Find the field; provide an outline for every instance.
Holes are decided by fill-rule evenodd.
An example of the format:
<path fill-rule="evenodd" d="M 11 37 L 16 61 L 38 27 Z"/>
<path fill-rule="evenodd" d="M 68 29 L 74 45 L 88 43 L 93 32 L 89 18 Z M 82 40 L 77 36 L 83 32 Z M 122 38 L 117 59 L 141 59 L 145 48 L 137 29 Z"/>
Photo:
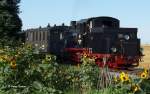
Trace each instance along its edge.
<path fill-rule="evenodd" d="M 127 72 L 122 71 L 122 72 L 112 74 L 110 73 L 108 68 L 107 67 L 103 68 L 99 68 L 95 63 L 95 61 L 89 58 L 85 57 L 84 56 L 81 60 L 82 64 L 81 64 L 77 66 L 68 65 L 64 65 L 57 63 L 57 57 L 53 55 L 49 54 L 44 55 L 35 53 L 37 49 L 33 49 L 32 46 L 28 45 L 23 45 L 23 46 L 15 48 L 16 49 L 9 47 L 11 48 L 6 47 L 5 49 L 0 49 L 0 94 L 150 94 L 150 74 L 149 70 L 142 70 L 142 72 L 139 72 L 138 75 L 130 77 L 131 75 Z M 150 46 L 145 45 L 144 48 L 145 60 L 140 65 L 140 66 L 144 66 L 149 63 L 150 59 L 149 61 Z"/>
<path fill-rule="evenodd" d="M 144 54 L 145 56 L 143 58 L 144 61 L 140 63 L 140 66 L 138 67 L 143 67 L 150 68 L 150 45 L 145 45 L 141 46 L 144 48 Z"/>

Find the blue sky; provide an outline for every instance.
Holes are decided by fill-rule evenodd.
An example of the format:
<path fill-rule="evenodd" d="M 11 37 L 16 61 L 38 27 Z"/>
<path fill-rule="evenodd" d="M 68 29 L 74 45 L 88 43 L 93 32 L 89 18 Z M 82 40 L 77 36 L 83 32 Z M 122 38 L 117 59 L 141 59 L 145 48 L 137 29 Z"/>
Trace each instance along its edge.
<path fill-rule="evenodd" d="M 59 25 L 63 23 L 63 22 L 68 25 L 69 25 L 70 21 L 73 20 L 79 20 L 85 18 L 93 17 L 98 16 L 111 16 L 120 19 L 121 23 L 121 27 L 137 27 L 138 29 L 138 37 L 141 38 L 142 43 L 150 43 L 150 0 L 22 0 L 20 6 L 20 12 L 21 10 L 20 16 L 23 22 L 23 29 L 26 29 L 38 27 L 40 26 L 45 27 L 49 23 L 52 25 L 56 24 Z"/>

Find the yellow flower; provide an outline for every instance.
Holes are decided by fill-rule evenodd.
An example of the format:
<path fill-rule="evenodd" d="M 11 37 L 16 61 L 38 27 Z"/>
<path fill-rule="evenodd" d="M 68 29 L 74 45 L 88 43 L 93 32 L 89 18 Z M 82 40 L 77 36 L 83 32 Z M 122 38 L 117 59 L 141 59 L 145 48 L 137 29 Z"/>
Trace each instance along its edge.
<path fill-rule="evenodd" d="M 3 58 L 1 54 L 0 57 L 0 62 L 3 62 Z"/>
<path fill-rule="evenodd" d="M 0 62 L 3 62 L 3 58 L 0 57 Z"/>
<path fill-rule="evenodd" d="M 145 68 L 144 71 L 144 73 L 148 74 L 149 72 L 149 70 Z"/>
<path fill-rule="evenodd" d="M 148 75 L 147 73 L 143 72 L 142 72 L 140 76 L 142 79 L 147 79 Z"/>
<path fill-rule="evenodd" d="M 16 69 L 16 67 L 17 65 L 15 60 L 13 60 L 10 64 L 10 65 L 12 69 Z"/>
<path fill-rule="evenodd" d="M 8 61 L 9 57 L 6 55 L 0 55 L 0 62 L 4 62 Z"/>
<path fill-rule="evenodd" d="M 51 55 L 46 55 L 46 61 L 51 61 Z"/>
<path fill-rule="evenodd" d="M 87 57 L 87 54 L 85 53 L 84 52 L 83 57 Z"/>
<path fill-rule="evenodd" d="M 127 74 L 123 72 L 120 74 L 120 78 L 121 82 L 124 82 L 129 81 L 129 77 L 128 74 Z"/>
<path fill-rule="evenodd" d="M 28 47 L 26 48 L 31 50 L 32 49 L 32 45 L 30 44 L 29 44 L 26 46 Z"/>
<path fill-rule="evenodd" d="M 124 82 L 129 80 L 127 76 L 121 76 L 120 78 L 121 82 Z"/>
<path fill-rule="evenodd" d="M 123 77 L 127 74 L 125 72 L 121 72 L 120 75 L 120 76 L 124 76 Z"/>
<path fill-rule="evenodd" d="M 138 87 L 137 86 L 134 88 L 134 92 L 138 91 Z"/>
<path fill-rule="evenodd" d="M 136 85 L 131 86 L 131 89 L 134 93 L 138 91 L 140 88 L 138 84 L 134 84 Z"/>

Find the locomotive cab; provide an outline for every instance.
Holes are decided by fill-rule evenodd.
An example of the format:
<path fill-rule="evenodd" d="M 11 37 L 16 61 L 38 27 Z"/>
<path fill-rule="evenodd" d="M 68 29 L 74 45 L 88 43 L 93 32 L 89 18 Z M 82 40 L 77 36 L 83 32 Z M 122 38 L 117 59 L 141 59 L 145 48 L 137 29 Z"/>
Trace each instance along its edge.
<path fill-rule="evenodd" d="M 98 17 L 94 18 L 91 18 L 91 20 L 89 22 L 91 28 L 99 28 L 97 27 L 104 28 L 119 28 L 119 20 L 115 18 L 109 17 Z"/>

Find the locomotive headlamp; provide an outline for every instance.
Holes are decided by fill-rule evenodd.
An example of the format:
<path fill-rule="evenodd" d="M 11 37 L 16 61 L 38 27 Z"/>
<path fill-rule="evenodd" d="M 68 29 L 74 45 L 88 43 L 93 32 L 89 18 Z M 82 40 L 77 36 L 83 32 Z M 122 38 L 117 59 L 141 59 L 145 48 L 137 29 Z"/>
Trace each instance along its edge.
<path fill-rule="evenodd" d="M 81 34 L 80 35 L 79 33 L 78 38 L 81 39 Z"/>
<path fill-rule="evenodd" d="M 41 48 L 42 49 L 44 50 L 45 49 L 45 45 L 42 45 Z"/>
<path fill-rule="evenodd" d="M 111 48 L 112 52 L 115 52 L 113 53 L 117 52 L 117 49 L 115 47 L 113 47 Z"/>
<path fill-rule="evenodd" d="M 82 40 L 80 38 L 78 41 L 79 45 L 81 45 Z"/>
<path fill-rule="evenodd" d="M 46 45 L 42 45 L 43 49 L 45 46 Z"/>
<path fill-rule="evenodd" d="M 128 40 L 130 39 L 129 35 L 125 35 L 124 37 L 127 41 Z"/>

